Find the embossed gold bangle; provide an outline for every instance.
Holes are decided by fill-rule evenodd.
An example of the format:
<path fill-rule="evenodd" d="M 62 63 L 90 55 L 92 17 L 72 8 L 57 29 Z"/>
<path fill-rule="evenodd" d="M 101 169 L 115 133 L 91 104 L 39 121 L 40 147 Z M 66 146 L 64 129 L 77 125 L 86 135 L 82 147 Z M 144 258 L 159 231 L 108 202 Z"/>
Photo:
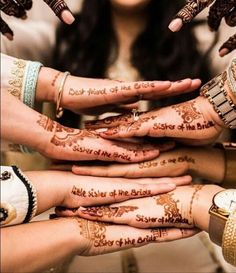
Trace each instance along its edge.
<path fill-rule="evenodd" d="M 236 266 L 236 210 L 233 210 L 235 211 L 231 214 L 229 216 L 226 223 L 223 235 L 222 248 L 222 252 L 224 257 L 226 261 L 234 266 Z"/>
<path fill-rule="evenodd" d="M 66 71 L 63 76 L 61 80 L 60 86 L 59 86 L 57 98 L 56 105 L 56 116 L 57 118 L 61 118 L 63 114 L 64 110 L 63 109 L 60 105 L 62 97 L 63 92 L 66 79 L 70 74 L 68 71 Z"/>

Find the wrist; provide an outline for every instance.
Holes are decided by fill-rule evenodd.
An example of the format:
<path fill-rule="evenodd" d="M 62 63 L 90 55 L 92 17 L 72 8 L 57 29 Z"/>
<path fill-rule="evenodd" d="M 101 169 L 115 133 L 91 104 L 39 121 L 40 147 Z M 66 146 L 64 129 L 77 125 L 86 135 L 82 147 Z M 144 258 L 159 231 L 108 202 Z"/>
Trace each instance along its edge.
<path fill-rule="evenodd" d="M 195 226 L 204 231 L 208 232 L 209 228 L 209 223 L 210 219 L 209 210 L 212 205 L 212 201 L 215 194 L 224 189 L 220 187 L 215 185 L 205 185 L 199 192 L 199 196 L 195 203 L 193 205 L 193 214 L 195 225 Z"/>
<path fill-rule="evenodd" d="M 59 71 L 46 67 L 42 67 L 39 73 L 37 85 L 36 94 L 36 101 L 41 102 L 50 102 L 55 103 L 57 94 L 56 95 L 57 89 L 57 87 L 56 82 L 61 73 Z"/>

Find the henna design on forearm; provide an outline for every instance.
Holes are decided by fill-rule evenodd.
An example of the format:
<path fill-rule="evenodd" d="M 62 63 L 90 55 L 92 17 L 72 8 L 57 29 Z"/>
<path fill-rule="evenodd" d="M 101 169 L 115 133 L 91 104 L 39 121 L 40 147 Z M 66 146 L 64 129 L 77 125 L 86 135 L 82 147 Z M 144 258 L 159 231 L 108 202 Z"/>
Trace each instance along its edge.
<path fill-rule="evenodd" d="M 111 198 L 118 197 L 127 197 L 131 196 L 135 197 L 141 197 L 150 196 L 151 194 L 151 190 L 145 190 L 141 189 L 137 190 L 135 189 L 127 190 L 119 189 L 108 192 L 105 191 L 95 190 L 93 188 L 89 190 L 86 190 L 82 188 L 78 188 L 74 185 L 71 192 L 74 195 L 76 195 L 80 197 L 85 197 L 85 198 L 89 197 L 94 198 L 100 198 L 113 197 Z"/>
<path fill-rule="evenodd" d="M 181 214 L 177 204 L 181 201 L 173 199 L 174 193 L 168 193 L 166 194 L 159 195 L 155 197 L 156 203 L 158 205 L 164 206 L 164 209 L 165 217 L 160 218 L 159 217 L 158 222 L 167 223 L 171 223 L 185 224 L 192 225 L 192 223 L 188 220 L 190 219 L 184 218 Z"/>
<path fill-rule="evenodd" d="M 188 124 L 193 122 L 193 121 L 202 117 L 202 113 L 200 113 L 197 109 L 195 105 L 197 103 L 194 101 L 188 101 L 190 102 L 186 102 L 176 105 L 172 106 L 171 108 L 175 110 L 181 116 L 183 120 L 183 123 L 188 123 Z"/>
<path fill-rule="evenodd" d="M 46 116 L 42 115 L 39 116 L 39 121 L 38 119 L 37 124 L 43 128 L 45 130 L 49 132 L 53 132 L 54 131 L 56 126 L 56 122 L 52 120 Z"/>
<path fill-rule="evenodd" d="M 134 206 L 124 206 L 116 207 L 103 206 L 99 207 L 89 207 L 82 210 L 81 210 L 83 214 L 85 214 L 96 217 L 106 217 L 110 218 L 117 217 L 122 217 L 124 213 L 132 212 L 138 209 L 138 207 Z"/>
<path fill-rule="evenodd" d="M 53 79 L 51 84 L 54 88 L 56 86 L 56 82 L 61 73 L 62 72 L 58 72 L 58 74 L 57 72 Z"/>
<path fill-rule="evenodd" d="M 175 157 L 161 160 L 156 160 L 148 161 L 139 163 L 138 165 L 140 169 L 157 167 L 160 166 L 167 166 L 171 164 L 174 164 L 186 162 L 188 163 L 195 164 L 195 159 L 186 155 L 184 156 Z"/>
<path fill-rule="evenodd" d="M 197 196 L 197 193 L 205 186 L 203 185 L 195 185 L 191 186 L 194 188 L 194 191 L 191 198 L 190 205 L 189 214 L 191 218 L 192 216 L 192 208 L 194 200 Z"/>

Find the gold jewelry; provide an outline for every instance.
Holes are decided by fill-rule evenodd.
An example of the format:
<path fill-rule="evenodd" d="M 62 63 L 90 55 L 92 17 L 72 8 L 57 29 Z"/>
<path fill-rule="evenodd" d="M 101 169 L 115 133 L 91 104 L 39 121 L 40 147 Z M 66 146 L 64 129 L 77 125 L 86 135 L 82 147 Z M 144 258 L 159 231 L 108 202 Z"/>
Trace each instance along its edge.
<path fill-rule="evenodd" d="M 65 72 L 61 80 L 60 86 L 59 86 L 57 98 L 56 105 L 56 116 L 57 118 L 61 118 L 63 114 L 64 110 L 63 109 L 60 105 L 61 101 L 64 88 L 65 82 L 68 75 L 69 77 L 70 73 L 68 72 L 69 71 Z"/>
<path fill-rule="evenodd" d="M 213 198 L 212 203 L 213 203 L 209 211 L 210 216 L 209 229 L 209 234 L 211 241 L 212 241 L 220 246 L 222 245 L 222 238 L 226 222 L 229 216 L 236 208 L 236 190 L 234 189 L 227 189 L 229 190 L 224 190 L 217 193 Z"/>
<path fill-rule="evenodd" d="M 230 214 L 226 223 L 223 236 L 222 251 L 224 257 L 226 261 L 234 266 L 236 266 L 236 208 L 233 213 Z"/>

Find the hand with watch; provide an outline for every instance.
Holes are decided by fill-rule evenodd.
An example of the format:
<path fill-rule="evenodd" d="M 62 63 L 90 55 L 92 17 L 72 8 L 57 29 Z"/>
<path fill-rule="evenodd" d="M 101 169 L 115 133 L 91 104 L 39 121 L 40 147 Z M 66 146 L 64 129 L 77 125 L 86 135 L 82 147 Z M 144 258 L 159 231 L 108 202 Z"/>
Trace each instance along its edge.
<path fill-rule="evenodd" d="M 222 250 L 226 261 L 236 266 L 236 189 L 231 189 L 225 190 L 217 185 L 202 185 L 181 186 L 170 192 L 151 197 L 130 200 L 111 205 L 99 206 L 80 207 L 72 210 L 71 209 L 57 210 L 57 214 L 61 216 L 78 216 L 90 220 L 94 220 L 104 222 L 109 222 L 117 224 L 126 224 L 138 228 L 157 228 L 174 227 L 182 229 L 183 234 L 190 229 L 195 228 L 208 232 L 213 242 L 222 245 Z M 115 212 L 124 207 L 128 207 L 133 209 L 120 215 Z"/>
<path fill-rule="evenodd" d="M 222 246 L 223 255 L 226 261 L 236 266 L 236 189 L 229 189 L 218 192 L 213 199 L 213 203 L 209 211 L 210 216 L 209 231 L 210 239 L 215 243 Z"/>

